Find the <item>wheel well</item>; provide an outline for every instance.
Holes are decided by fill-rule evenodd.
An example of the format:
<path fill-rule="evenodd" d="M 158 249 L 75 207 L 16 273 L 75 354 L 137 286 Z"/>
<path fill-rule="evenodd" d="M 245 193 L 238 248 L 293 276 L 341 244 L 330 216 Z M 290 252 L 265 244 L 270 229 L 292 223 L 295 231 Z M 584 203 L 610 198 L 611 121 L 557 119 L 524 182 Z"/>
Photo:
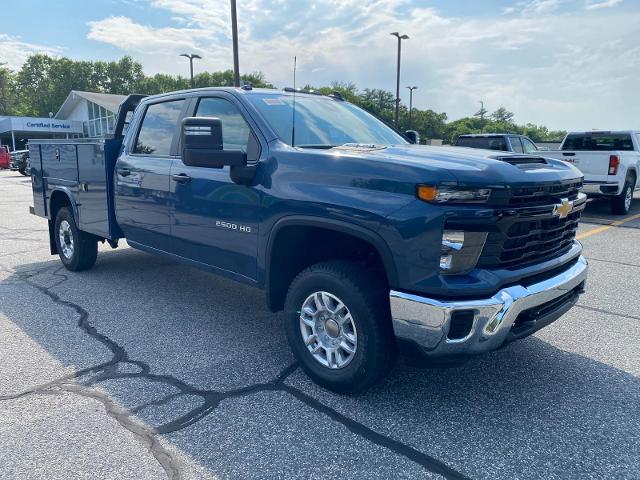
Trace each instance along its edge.
<path fill-rule="evenodd" d="M 631 176 L 633 178 L 634 182 L 634 187 L 637 180 L 637 175 L 635 170 L 633 169 L 629 169 L 627 173 L 627 176 Z"/>
<path fill-rule="evenodd" d="M 71 202 L 68 196 L 63 191 L 57 190 L 52 193 L 50 201 L 50 213 L 51 221 L 55 223 L 55 220 L 58 212 L 62 207 L 72 207 Z M 73 209 L 71 208 L 70 209 L 73 215 Z"/>
<path fill-rule="evenodd" d="M 380 275 L 388 286 L 388 279 L 380 253 L 371 243 L 357 236 L 331 229 L 312 226 L 287 226 L 278 231 L 270 248 L 271 256 L 268 266 L 267 279 L 267 300 L 269 308 L 275 312 L 283 309 L 286 294 L 289 286 L 297 274 L 311 265 L 328 260 L 346 260 L 358 262 L 370 269 L 376 274 Z"/>

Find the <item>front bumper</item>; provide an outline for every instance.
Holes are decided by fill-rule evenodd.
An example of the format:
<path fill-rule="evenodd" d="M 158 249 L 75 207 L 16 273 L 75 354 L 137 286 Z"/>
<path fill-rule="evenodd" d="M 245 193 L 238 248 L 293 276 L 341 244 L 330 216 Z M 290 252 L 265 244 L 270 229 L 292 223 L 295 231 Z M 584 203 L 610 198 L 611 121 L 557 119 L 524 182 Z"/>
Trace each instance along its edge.
<path fill-rule="evenodd" d="M 504 288 L 490 298 L 474 300 L 446 301 L 433 299 L 391 290 L 390 302 L 394 333 L 399 340 L 414 343 L 425 356 L 434 358 L 472 355 L 494 350 L 513 340 L 527 336 L 556 320 L 573 306 L 584 289 L 588 267 L 586 259 L 581 256 L 567 270 L 541 281 L 527 285 L 517 285 Z"/>

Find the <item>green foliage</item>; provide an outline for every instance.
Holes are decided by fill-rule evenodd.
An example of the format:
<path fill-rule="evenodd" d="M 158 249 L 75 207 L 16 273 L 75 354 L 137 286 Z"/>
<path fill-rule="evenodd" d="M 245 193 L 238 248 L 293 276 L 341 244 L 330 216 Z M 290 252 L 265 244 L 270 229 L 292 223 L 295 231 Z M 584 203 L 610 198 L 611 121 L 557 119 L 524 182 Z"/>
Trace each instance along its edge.
<path fill-rule="evenodd" d="M 503 107 L 499 107 L 496 111 L 491 114 L 490 117 L 497 122 L 501 122 L 508 123 L 513 122 L 514 114 Z"/>
<path fill-rule="evenodd" d="M 0 64 L 0 115 L 45 116 L 59 109 L 71 90 L 76 90 L 120 94 L 139 93 L 151 95 L 190 88 L 189 78 L 164 74 L 145 75 L 141 65 L 130 57 L 124 57 L 117 61 L 77 61 L 66 58 L 37 54 L 29 56 L 18 72 L 13 72 Z M 411 129 L 418 131 L 422 139 L 442 139 L 447 143 L 452 143 L 461 134 L 488 132 L 503 133 L 518 133 L 526 135 L 535 141 L 550 141 L 561 140 L 566 132 L 549 130 L 545 127 L 531 124 L 521 125 L 514 124 L 514 114 L 502 106 L 489 115 L 484 106 L 474 116 L 463 118 L 447 123 L 447 115 L 430 110 L 413 109 L 410 116 L 406 105 L 400 104 L 400 131 Z M 391 125 L 394 117 L 395 95 L 388 90 L 364 88 L 361 92 L 352 82 L 334 82 L 327 86 L 314 87 L 307 85 L 305 89 L 314 90 L 326 95 L 336 92 L 341 94 L 345 99 L 361 107 Z M 203 72 L 194 76 L 195 87 L 233 86 L 233 70 Z M 240 76 L 243 83 L 247 82 L 256 88 L 273 88 L 260 71 Z"/>
<path fill-rule="evenodd" d="M 0 64 L 0 115 L 9 115 L 13 110 L 16 99 L 15 98 L 14 76 L 13 76 L 11 71 Z"/>

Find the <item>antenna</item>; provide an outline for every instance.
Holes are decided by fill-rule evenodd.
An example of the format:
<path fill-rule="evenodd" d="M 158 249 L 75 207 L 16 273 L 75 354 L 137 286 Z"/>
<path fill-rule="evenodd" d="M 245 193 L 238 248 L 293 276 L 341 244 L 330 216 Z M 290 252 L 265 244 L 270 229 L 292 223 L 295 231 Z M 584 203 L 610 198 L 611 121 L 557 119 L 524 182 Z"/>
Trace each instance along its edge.
<path fill-rule="evenodd" d="M 296 74 L 297 58 L 298 57 L 294 56 L 293 80 L 293 98 L 292 121 L 292 125 L 291 146 L 294 147 L 295 145 L 295 130 L 296 108 Z"/>

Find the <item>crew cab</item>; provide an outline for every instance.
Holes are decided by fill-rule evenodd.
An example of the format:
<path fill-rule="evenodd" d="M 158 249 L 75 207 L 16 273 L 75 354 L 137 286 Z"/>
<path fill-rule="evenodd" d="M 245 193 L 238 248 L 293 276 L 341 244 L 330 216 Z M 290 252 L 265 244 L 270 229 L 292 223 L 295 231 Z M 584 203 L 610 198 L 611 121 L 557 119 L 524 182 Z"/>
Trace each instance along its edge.
<path fill-rule="evenodd" d="M 534 142 L 524 135 L 512 134 L 507 134 L 491 133 L 489 134 L 469 134 L 461 135 L 456 139 L 455 146 L 492 150 L 517 153 L 536 154 L 538 149 Z"/>
<path fill-rule="evenodd" d="M 639 188 L 638 175 L 640 171 L 640 131 L 628 131 L 597 131 L 575 132 L 568 133 L 561 145 L 559 151 L 550 151 L 544 152 L 545 156 L 559 159 L 574 165 L 584 174 L 584 192 L 590 196 L 599 197 L 605 197 L 611 199 L 611 209 L 614 214 L 627 214 L 631 207 L 634 191 Z"/>
<path fill-rule="evenodd" d="M 34 214 L 48 219 L 51 254 L 56 254 L 70 271 L 89 270 L 96 261 L 98 241 L 116 247 L 121 238 L 133 247 L 216 273 L 266 291 L 267 306 L 274 312 L 285 310 L 285 327 L 290 348 L 307 374 L 323 387 L 344 393 L 364 390 L 388 373 L 399 349 L 435 362 L 463 361 L 526 336 L 554 321 L 571 308 L 584 289 L 588 268 L 575 234 L 585 202 L 580 171 L 563 161 L 507 153 L 414 144 L 379 120 L 336 95 L 324 96 L 293 90 L 207 88 L 147 97 L 129 96 L 120 107 L 113 139 L 30 140 Z"/>

